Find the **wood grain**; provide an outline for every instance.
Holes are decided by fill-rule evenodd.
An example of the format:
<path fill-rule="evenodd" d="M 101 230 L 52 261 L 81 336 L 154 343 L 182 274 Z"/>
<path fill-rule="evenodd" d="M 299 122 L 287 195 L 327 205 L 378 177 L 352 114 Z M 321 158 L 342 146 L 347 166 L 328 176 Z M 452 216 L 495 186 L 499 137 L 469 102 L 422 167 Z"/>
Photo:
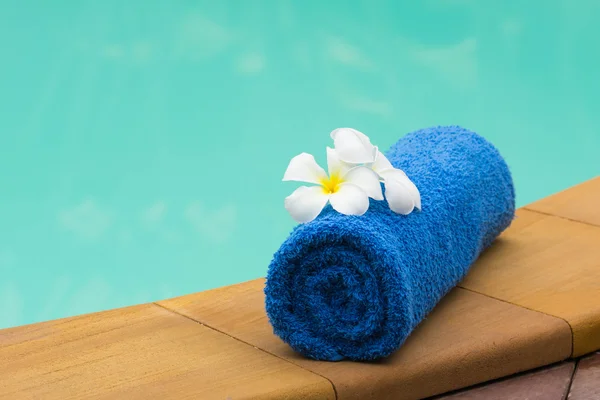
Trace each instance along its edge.
<path fill-rule="evenodd" d="M 525 207 L 528 209 L 573 220 L 600 226 L 600 176 L 593 179 L 535 202 Z"/>
<path fill-rule="evenodd" d="M 509 229 L 481 256 L 460 286 L 496 298 L 521 306 L 559 317 L 567 321 L 573 330 L 573 356 L 579 356 L 600 349 L 600 227 L 572 221 L 525 210 L 519 210 L 517 218 L 528 222 Z"/>
<path fill-rule="evenodd" d="M 4 330 L 0 330 L 0 399 L 58 399 L 232 399 L 335 399 L 331 383 L 315 374 L 153 304 L 149 304 Z"/>
<path fill-rule="evenodd" d="M 339 399 L 417 399 L 449 391 L 562 360 L 569 356 L 571 349 L 570 327 L 562 320 L 516 306 L 462 289 L 456 289 L 446 296 L 436 308 L 409 338 L 403 347 L 389 358 L 378 362 L 362 363 L 345 361 L 332 363 L 309 360 L 294 352 L 272 332 L 264 308 L 263 279 L 163 301 L 159 304 L 217 329 L 328 378 L 335 386 Z"/>

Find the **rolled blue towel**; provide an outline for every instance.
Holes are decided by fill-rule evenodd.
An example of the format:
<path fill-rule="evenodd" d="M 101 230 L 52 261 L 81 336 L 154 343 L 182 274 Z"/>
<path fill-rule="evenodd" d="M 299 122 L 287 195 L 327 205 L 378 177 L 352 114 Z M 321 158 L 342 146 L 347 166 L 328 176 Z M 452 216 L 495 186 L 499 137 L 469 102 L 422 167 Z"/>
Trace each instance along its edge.
<path fill-rule="evenodd" d="M 497 150 L 481 136 L 456 125 L 424 129 L 408 134 L 391 147 L 386 154 L 394 167 L 402 169 L 421 191 L 422 209 L 405 216 L 392 212 L 385 201 L 372 200 L 368 211 L 362 216 L 339 215 L 329 204 L 315 220 L 297 226 L 275 254 L 268 270 L 265 289 L 267 313 L 275 334 L 301 354 L 317 360 L 372 360 L 386 357 L 399 348 L 414 329 L 449 291 L 460 282 L 478 256 L 511 222 L 514 216 L 515 202 L 512 179 L 507 165 Z"/>

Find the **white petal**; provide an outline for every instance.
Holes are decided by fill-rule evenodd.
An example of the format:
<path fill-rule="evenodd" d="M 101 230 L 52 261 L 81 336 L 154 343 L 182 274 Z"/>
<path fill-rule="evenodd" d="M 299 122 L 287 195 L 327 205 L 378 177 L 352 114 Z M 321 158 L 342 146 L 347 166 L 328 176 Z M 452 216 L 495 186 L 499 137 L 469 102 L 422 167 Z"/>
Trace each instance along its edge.
<path fill-rule="evenodd" d="M 323 188 L 319 186 L 308 187 L 306 186 L 302 186 L 297 189 L 289 196 L 285 198 L 284 204 L 286 209 L 296 221 L 302 223 L 311 221 L 318 216 L 328 201 L 329 195 L 324 193 Z"/>
<path fill-rule="evenodd" d="M 408 178 L 403 171 L 396 169 L 388 169 L 380 172 L 380 176 L 384 177 L 385 195 L 391 210 L 397 213 L 406 215 L 411 213 L 418 204 L 418 208 L 420 208 L 420 196 L 416 187 Z M 415 198 L 415 189 L 417 194 L 418 199 Z"/>
<path fill-rule="evenodd" d="M 421 209 L 421 198 L 419 190 L 406 174 L 405 172 L 399 169 L 393 169 L 391 170 L 384 170 L 379 174 L 383 174 L 384 178 L 387 177 L 389 178 L 392 177 L 397 180 L 404 184 L 411 195 L 415 204 L 415 208 Z"/>
<path fill-rule="evenodd" d="M 361 166 L 351 168 L 343 177 L 343 181 L 353 184 L 359 187 L 370 197 L 376 200 L 382 200 L 384 199 L 381 188 L 379 176 L 376 172 L 369 168 Z"/>
<path fill-rule="evenodd" d="M 327 174 L 316 162 L 313 155 L 306 153 L 302 153 L 291 159 L 282 181 L 298 181 L 319 184 L 325 179 L 327 179 Z"/>
<path fill-rule="evenodd" d="M 329 201 L 334 209 L 339 212 L 346 215 L 363 215 L 368 210 L 369 204 L 369 200 L 367 194 L 362 189 L 355 185 L 350 183 L 342 183 L 336 192 L 330 195 Z"/>
<path fill-rule="evenodd" d="M 327 146 L 327 159 L 329 176 L 336 175 L 339 177 L 343 176 L 354 166 L 351 164 L 349 164 L 343 161 L 339 158 L 339 154 L 333 149 Z"/>
<path fill-rule="evenodd" d="M 376 147 L 372 145 L 369 138 L 361 132 L 351 128 L 339 128 L 331 132 L 330 136 L 334 141 L 334 146 L 340 157 L 343 161 L 354 164 L 370 163 L 374 162 L 377 151 Z"/>
<path fill-rule="evenodd" d="M 378 173 L 381 171 L 388 169 L 393 169 L 394 167 L 393 166 L 383 153 L 379 151 L 377 151 L 377 153 L 375 161 L 371 166 L 371 167 L 374 171 Z"/>
<path fill-rule="evenodd" d="M 407 177 L 406 185 L 411 193 L 415 206 L 418 210 L 421 210 L 421 198 L 420 193 L 418 189 L 414 183 Z"/>

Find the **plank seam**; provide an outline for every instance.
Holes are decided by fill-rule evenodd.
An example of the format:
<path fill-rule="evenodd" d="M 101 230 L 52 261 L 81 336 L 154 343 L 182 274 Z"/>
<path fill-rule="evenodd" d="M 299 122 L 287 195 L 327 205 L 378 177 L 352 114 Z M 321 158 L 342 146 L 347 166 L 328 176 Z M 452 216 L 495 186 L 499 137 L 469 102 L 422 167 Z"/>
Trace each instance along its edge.
<path fill-rule="evenodd" d="M 596 228 L 600 228 L 600 225 L 598 225 L 591 223 L 583 221 L 573 219 L 566 217 L 545 212 L 534 209 L 529 208 L 529 206 L 525 206 L 520 208 L 520 209 L 525 210 L 543 215 L 557 218 L 565 220 L 576 223 L 585 224 L 583 225 L 591 226 Z"/>
<path fill-rule="evenodd" d="M 284 361 L 304 370 L 320 377 L 324 379 L 329 382 L 332 388 L 336 400 L 338 399 L 338 396 L 336 388 L 332 381 L 328 378 L 293 362 L 287 359 L 272 353 L 264 349 L 258 347 L 239 338 L 238 338 L 220 330 L 195 319 L 155 302 L 151 304 L 153 304 L 167 311 L 185 318 L 220 333 L 251 347 Z"/>
<path fill-rule="evenodd" d="M 561 317 L 538 310 L 530 308 L 496 297 L 462 286 L 460 284 L 456 286 L 458 287 L 471 292 L 485 296 L 492 299 L 496 300 L 524 309 L 558 319 L 564 321 L 570 329 L 571 337 L 571 346 L 569 359 L 573 357 L 574 347 L 574 333 L 573 328 L 569 322 L 565 319 Z"/>
<path fill-rule="evenodd" d="M 570 394 L 574 379 L 578 370 L 579 364 L 579 360 L 576 360 L 575 363 L 571 376 L 571 378 L 567 387 L 566 392 L 564 396 L 565 399 L 568 399 Z"/>

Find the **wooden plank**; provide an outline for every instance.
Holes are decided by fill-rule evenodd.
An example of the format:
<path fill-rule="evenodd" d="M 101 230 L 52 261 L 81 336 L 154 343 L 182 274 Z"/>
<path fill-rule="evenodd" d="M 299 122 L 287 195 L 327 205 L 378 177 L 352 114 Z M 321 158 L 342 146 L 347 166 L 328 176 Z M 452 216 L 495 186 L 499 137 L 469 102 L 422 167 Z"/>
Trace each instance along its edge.
<path fill-rule="evenodd" d="M 565 400 L 568 393 L 575 364 L 574 360 L 549 367 L 543 369 L 521 374 L 484 385 L 441 397 L 436 397 L 436 400 L 477 400 L 481 399 L 490 400 Z"/>
<path fill-rule="evenodd" d="M 335 399 L 331 383 L 315 374 L 153 304 L 148 304 L 9 329 L 0 331 L 0 398 L 13 400 L 24 399 L 203 399 Z"/>
<path fill-rule="evenodd" d="M 600 227 L 519 209 L 518 218 L 532 222 L 515 229 L 510 228 L 481 256 L 460 286 L 504 301 L 559 317 L 567 321 L 573 330 L 573 356 L 579 356 L 600 349 Z"/>
<path fill-rule="evenodd" d="M 294 352 L 273 333 L 264 309 L 264 279 L 162 301 L 161 305 L 201 322 L 328 378 L 334 384 L 339 399 L 417 399 L 449 391 L 562 360 L 569 356 L 571 349 L 570 326 L 560 319 L 532 311 L 462 289 L 456 289 L 446 296 L 436 308 L 409 338 L 403 347 L 389 358 L 377 362 L 365 363 L 345 361 L 332 363 L 309 360 Z"/>
<path fill-rule="evenodd" d="M 568 400 L 596 400 L 600 399 L 600 353 L 596 353 L 584 358 L 579 361 L 568 398 Z"/>
<path fill-rule="evenodd" d="M 528 209 L 573 220 L 600 226 L 600 176 L 593 179 L 535 202 L 525 207 Z"/>

